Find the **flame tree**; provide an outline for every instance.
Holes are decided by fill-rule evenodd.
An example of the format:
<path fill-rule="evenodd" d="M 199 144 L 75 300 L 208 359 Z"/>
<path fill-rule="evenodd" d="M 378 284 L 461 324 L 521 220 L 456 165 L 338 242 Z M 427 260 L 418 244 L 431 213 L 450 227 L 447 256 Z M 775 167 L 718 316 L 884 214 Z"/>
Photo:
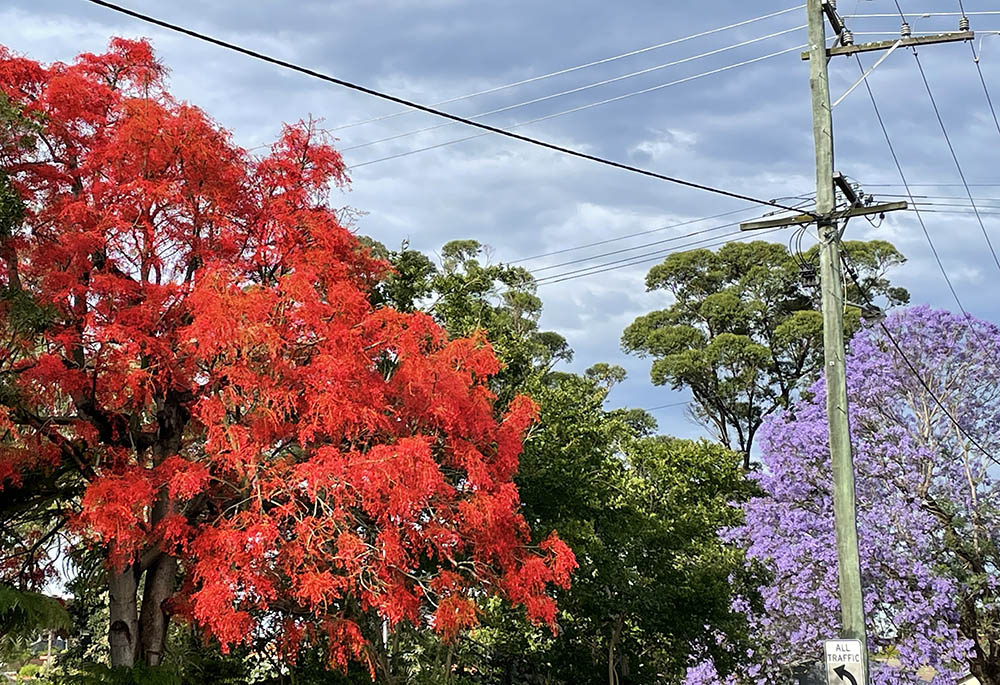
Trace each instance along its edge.
<path fill-rule="evenodd" d="M 575 563 L 571 551 L 554 535 L 532 549 L 512 478 L 535 405 L 522 396 L 499 407 L 488 383 L 500 366 L 483 336 L 451 339 L 427 315 L 371 306 L 371 294 L 388 267 L 361 247 L 327 203 L 329 188 L 347 183 L 343 160 L 311 122 L 287 127 L 266 156 L 252 158 L 198 108 L 175 100 L 166 90 L 163 70 L 146 42 L 115 39 L 106 54 L 82 54 L 71 64 L 43 65 L 0 48 L 2 135 L 0 139 L 0 330 L 6 340 L 0 365 L 0 472 L 6 529 L 0 581 L 28 588 L 43 583 L 50 569 L 43 551 L 59 535 L 97 551 L 106 563 L 112 665 L 161 662 L 167 626 L 174 617 L 193 622 L 227 649 L 264 632 L 292 659 L 303 644 L 325 644 L 331 665 L 359 661 L 376 668 L 358 625 L 373 612 L 391 626 L 404 620 L 448 635 L 476 622 L 475 597 L 495 593 L 522 605 L 535 621 L 553 622 L 552 585 L 566 586 Z"/>

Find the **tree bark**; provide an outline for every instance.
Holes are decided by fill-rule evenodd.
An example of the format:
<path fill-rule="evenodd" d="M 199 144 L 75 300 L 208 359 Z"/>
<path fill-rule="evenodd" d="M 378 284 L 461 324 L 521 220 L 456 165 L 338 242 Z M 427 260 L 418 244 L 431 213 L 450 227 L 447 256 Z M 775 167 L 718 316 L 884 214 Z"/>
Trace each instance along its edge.
<path fill-rule="evenodd" d="M 622 619 L 618 618 L 612 628 L 612 633 L 609 641 L 608 652 L 608 685 L 618 685 L 619 680 L 617 676 L 615 653 L 615 649 L 622 627 Z"/>
<path fill-rule="evenodd" d="M 970 670 L 973 675 L 977 678 L 981 685 L 1000 685 L 1000 665 L 991 661 L 987 661 L 973 660 Z"/>
<path fill-rule="evenodd" d="M 109 638 L 111 663 L 112 667 L 133 667 L 136 661 L 139 633 L 137 610 L 137 596 L 138 574 L 134 564 L 129 566 L 119 573 L 112 568 L 109 584 Z"/>
<path fill-rule="evenodd" d="M 162 553 L 157 560 L 147 571 L 145 581 L 140 619 L 140 628 L 142 656 L 148 665 L 155 666 L 161 663 L 165 647 L 169 617 L 164 608 L 165 602 L 174 594 L 177 572 L 177 558 Z"/>
<path fill-rule="evenodd" d="M 178 563 L 176 558 L 164 552 L 160 552 L 145 570 L 145 580 L 140 621 L 140 656 L 148 665 L 155 666 L 162 662 L 166 642 L 169 616 L 165 610 L 165 603 L 173 595 L 177 581 Z M 168 457 L 178 453 L 181 449 L 183 432 L 190 415 L 174 391 L 169 391 L 159 403 L 157 414 L 158 431 L 152 449 L 153 464 L 158 466 Z M 162 487 L 159 491 L 150 516 L 150 524 L 153 529 L 175 509 L 175 503 L 170 500 L 166 488 Z"/>

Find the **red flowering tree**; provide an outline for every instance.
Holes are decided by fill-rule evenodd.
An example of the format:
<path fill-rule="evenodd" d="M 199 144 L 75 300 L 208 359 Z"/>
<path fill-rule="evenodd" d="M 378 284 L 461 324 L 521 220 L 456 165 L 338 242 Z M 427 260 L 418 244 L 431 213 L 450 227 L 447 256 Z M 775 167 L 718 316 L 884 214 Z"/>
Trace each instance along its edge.
<path fill-rule="evenodd" d="M 487 383 L 499 364 L 484 337 L 450 340 L 427 315 L 371 307 L 369 294 L 387 268 L 359 246 L 325 201 L 330 187 L 346 183 L 343 161 L 311 123 L 286 128 L 267 156 L 252 158 L 197 108 L 171 98 L 148 43 L 116 39 L 106 55 L 83 54 L 72 64 L 41 65 L 0 48 L 3 127 L 0 190 L 0 326 L 7 343 L 0 368 L 0 485 L 11 502 L 48 473 L 77 488 L 68 521 L 75 541 L 102 551 L 108 566 L 112 665 L 159 664 L 169 621 L 175 615 L 195 622 L 227 648 L 270 630 L 291 659 L 302 644 L 328 644 L 331 664 L 370 660 L 358 620 L 373 611 L 390 625 L 403 621 L 429 625 L 446 636 L 476 622 L 474 595 L 503 594 L 541 622 L 555 618 L 550 585 L 566 586 L 575 562 L 569 549 L 554 536 L 532 550 L 512 479 L 535 406 L 524 396 L 499 409 Z M 8 563 L 0 565 L 5 582 L 22 582 L 38 565 Z"/>

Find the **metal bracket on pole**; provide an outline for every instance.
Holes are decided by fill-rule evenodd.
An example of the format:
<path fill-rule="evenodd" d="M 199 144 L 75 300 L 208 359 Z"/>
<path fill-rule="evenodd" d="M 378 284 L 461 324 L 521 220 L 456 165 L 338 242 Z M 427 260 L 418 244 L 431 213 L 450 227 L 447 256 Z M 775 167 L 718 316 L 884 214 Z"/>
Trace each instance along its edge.
<path fill-rule="evenodd" d="M 828 218 L 831 221 L 860 216 L 876 214 L 907 209 L 908 204 L 904 201 L 863 206 L 853 206 L 843 210 L 833 212 Z M 816 221 L 816 214 L 800 214 L 761 221 L 744 222 L 740 224 L 740 231 L 749 231 L 798 225 L 808 224 Z"/>
<path fill-rule="evenodd" d="M 973 30 L 923 36 L 912 36 L 894 40 L 882 41 L 859 44 L 843 45 L 827 49 L 828 58 L 839 55 L 851 55 L 866 52 L 893 49 L 897 41 L 901 47 L 915 46 L 951 42 L 957 42 L 974 40 L 975 35 Z M 809 60 L 809 52 L 801 52 L 801 58 L 804 62 Z"/>

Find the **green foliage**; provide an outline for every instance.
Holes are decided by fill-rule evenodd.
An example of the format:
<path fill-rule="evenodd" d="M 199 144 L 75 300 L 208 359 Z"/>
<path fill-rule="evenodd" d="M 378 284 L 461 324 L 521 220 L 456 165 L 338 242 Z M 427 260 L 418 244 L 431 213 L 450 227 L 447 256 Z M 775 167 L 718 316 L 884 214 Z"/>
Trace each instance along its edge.
<path fill-rule="evenodd" d="M 0 90 L 0 147 L 13 147 L 28 150 L 34 148 L 37 143 L 37 136 L 44 121 L 44 115 L 40 112 L 25 112 L 21 104 L 11 100 L 6 93 Z"/>
<path fill-rule="evenodd" d="M 34 680 L 39 674 L 42 668 L 37 664 L 24 664 L 18 671 L 18 680 Z"/>
<path fill-rule="evenodd" d="M 432 270 L 412 251 L 393 252 L 374 246 L 397 270 L 378 291 L 383 304 L 423 306 L 454 336 L 483 329 L 505 367 L 494 388 L 502 399 L 526 392 L 539 404 L 540 417 L 529 433 L 516 478 L 526 518 L 538 541 L 554 530 L 573 548 L 580 566 L 570 590 L 559 594 L 558 635 L 528 623 L 521 612 L 495 601 L 483 602 L 480 626 L 463 634 L 453 645 L 443 645 L 433 635 L 401 626 L 385 650 L 377 633 L 369 637 L 397 683 L 440 683 L 449 672 L 453 684 L 475 674 L 475 682 L 498 683 L 516 682 L 587 683 L 608 682 L 609 665 L 620 678 L 638 682 L 678 682 L 691 654 L 711 654 L 723 669 L 729 663 L 715 636 L 725 634 L 727 646 L 740 645 L 746 629 L 730 607 L 730 577 L 738 577 L 743 566 L 741 553 L 720 542 L 716 530 L 735 523 L 739 512 L 731 504 L 747 494 L 738 456 L 718 445 L 652 438 L 656 422 L 643 410 L 604 410 L 608 391 L 626 377 L 622 367 L 598 363 L 581 375 L 553 370 L 554 364 L 572 357 L 563 337 L 537 330 L 542 305 L 526 270 L 482 262 L 487 250 L 474 241 L 455 241 L 441 249 L 441 268 Z M 701 340 L 705 355 L 743 360 L 744 365 L 762 364 L 767 349 L 742 345 L 735 335 L 709 340 L 693 325 L 657 331 L 655 341 L 663 352 L 676 352 Z M 722 292 L 709 299 L 705 312 L 716 319 L 749 318 L 738 299 Z M 803 322 L 798 316 L 782 330 L 792 331 Z M 651 317 L 671 318 L 670 313 L 653 313 Z"/>
<path fill-rule="evenodd" d="M 5 325 L 22 336 L 29 337 L 38 336 L 56 320 L 56 309 L 51 305 L 39 304 L 35 298 L 30 292 L 9 288 L 1 288 L 0 293 L 0 302 L 4 307 Z"/>
<path fill-rule="evenodd" d="M 816 260 L 816 247 L 795 259 L 783 245 L 759 241 L 750 243 L 731 243 L 714 252 L 702 249 L 673 254 L 649 271 L 646 281 L 648 290 L 665 290 L 673 296 L 673 305 L 637 318 L 622 334 L 622 347 L 627 352 L 651 359 L 651 381 L 656 385 L 690 389 L 693 395 L 692 414 L 711 430 L 721 444 L 744 453 L 744 465 L 747 469 L 754 437 L 764 417 L 778 409 L 788 407 L 800 391 L 816 378 L 822 367 L 822 317 L 818 309 L 818 293 L 805 289 L 799 276 L 802 258 L 811 263 Z M 886 277 L 887 270 L 904 262 L 903 256 L 887 241 L 848 242 L 844 244 L 858 268 L 862 284 L 848 283 L 847 301 L 864 302 L 859 286 L 891 305 L 908 302 L 907 291 L 892 286 Z M 844 317 L 849 338 L 861 323 L 861 311 L 851 306 Z"/>
<path fill-rule="evenodd" d="M 120 667 L 114 668 L 101 664 L 85 664 L 79 673 L 54 675 L 50 679 L 57 685 L 183 685 L 180 675 L 172 669 L 167 667 L 153 667 L 140 663 L 132 668 Z"/>
<path fill-rule="evenodd" d="M 37 143 L 37 134 L 40 130 L 40 114 L 26 114 L 18 103 L 11 101 L 7 94 L 0 91 L 0 150 L 5 149 L 18 148 L 25 150 L 33 148 Z M 10 237 L 21 225 L 24 218 L 25 208 L 23 200 L 14 185 L 8 173 L 4 170 L 0 170 L 0 238 Z"/>
<path fill-rule="evenodd" d="M 71 620 L 63 604 L 57 599 L 40 593 L 17 589 L 6 584 L 0 584 L 0 658 L 18 649 L 23 641 L 32 639 L 39 633 L 46 630 L 66 630 L 70 628 Z"/>
<path fill-rule="evenodd" d="M 24 204 L 20 195 L 14 187 L 7 173 L 0 171 L 0 237 L 10 237 L 22 223 L 24 218 Z"/>
<path fill-rule="evenodd" d="M 373 254 L 388 261 L 394 270 L 376 287 L 373 297 L 376 305 L 389 306 L 406 311 L 422 309 L 431 314 L 453 337 L 466 336 L 483 329 L 505 367 L 495 380 L 494 388 L 502 402 L 507 401 L 537 372 L 551 370 L 557 363 L 572 360 L 572 352 L 564 337 L 555 332 L 539 330 L 538 323 L 543 305 L 535 290 L 534 278 L 526 269 L 483 261 L 488 255 L 488 248 L 473 240 L 452 241 L 441 248 L 441 265 L 439 269 L 422 253 L 404 248 L 394 252 L 368 238 L 367 242 Z"/>

